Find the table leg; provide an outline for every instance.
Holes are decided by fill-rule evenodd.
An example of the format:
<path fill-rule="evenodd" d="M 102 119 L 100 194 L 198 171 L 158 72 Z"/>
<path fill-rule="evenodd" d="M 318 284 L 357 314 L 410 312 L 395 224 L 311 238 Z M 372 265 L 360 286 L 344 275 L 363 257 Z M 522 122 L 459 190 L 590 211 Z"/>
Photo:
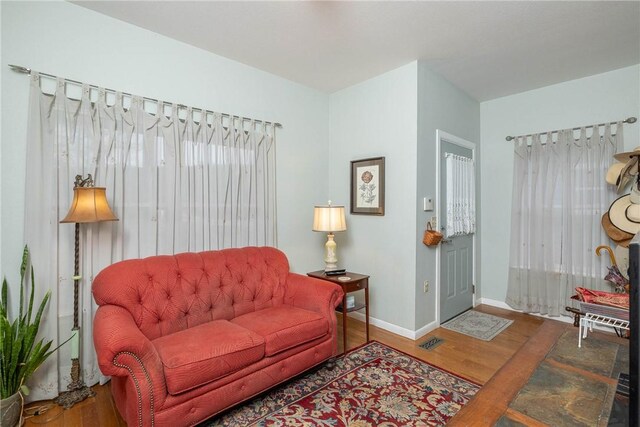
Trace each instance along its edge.
<path fill-rule="evenodd" d="M 347 304 L 346 300 L 347 296 L 345 292 L 343 296 L 342 307 L 342 311 L 343 333 L 343 353 L 344 355 L 347 351 Z"/>
<path fill-rule="evenodd" d="M 366 340 L 367 344 L 370 341 L 369 336 L 369 299 L 368 284 L 365 290 L 365 304 L 366 324 Z"/>

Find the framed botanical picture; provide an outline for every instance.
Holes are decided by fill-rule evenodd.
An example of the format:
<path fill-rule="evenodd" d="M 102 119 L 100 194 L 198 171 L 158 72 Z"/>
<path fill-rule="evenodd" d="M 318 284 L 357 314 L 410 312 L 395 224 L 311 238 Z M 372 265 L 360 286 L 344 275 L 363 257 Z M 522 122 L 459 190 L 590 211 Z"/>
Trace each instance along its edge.
<path fill-rule="evenodd" d="M 351 161 L 351 200 L 350 213 L 355 214 L 384 215 L 385 199 L 385 157 L 378 157 Z"/>

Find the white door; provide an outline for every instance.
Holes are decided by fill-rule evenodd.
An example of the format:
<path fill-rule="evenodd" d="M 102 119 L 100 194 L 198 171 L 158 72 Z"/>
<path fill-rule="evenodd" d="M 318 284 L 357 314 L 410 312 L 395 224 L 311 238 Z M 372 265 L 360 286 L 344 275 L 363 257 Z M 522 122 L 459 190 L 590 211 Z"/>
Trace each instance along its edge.
<path fill-rule="evenodd" d="M 474 234 L 454 236 L 447 238 L 445 232 L 447 224 L 446 200 L 447 177 L 445 159 L 445 154 L 449 153 L 473 159 L 473 152 L 471 148 L 462 146 L 440 138 L 440 211 L 438 215 L 440 219 L 441 230 L 445 236 L 440 245 L 439 288 L 440 324 L 473 307 L 474 283 Z"/>

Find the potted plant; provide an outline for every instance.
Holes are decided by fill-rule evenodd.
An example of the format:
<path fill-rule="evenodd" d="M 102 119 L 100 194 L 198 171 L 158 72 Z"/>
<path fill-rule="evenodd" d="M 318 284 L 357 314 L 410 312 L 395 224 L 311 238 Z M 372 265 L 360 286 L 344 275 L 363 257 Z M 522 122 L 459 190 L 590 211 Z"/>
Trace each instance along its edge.
<path fill-rule="evenodd" d="M 31 289 L 28 305 L 25 305 L 24 291 L 26 286 L 25 275 L 29 258 L 29 251 L 26 245 L 23 252 L 20 274 L 21 281 L 20 286 L 19 315 L 12 320 L 9 319 L 6 277 L 3 281 L 0 302 L 0 395 L 1 399 L 0 406 L 1 416 L 0 425 L 7 426 L 19 425 L 24 403 L 23 395 L 28 395 L 29 391 L 25 383 L 34 372 L 59 346 L 50 351 L 52 341 L 47 341 L 43 338 L 36 342 L 36 338 L 39 328 L 42 314 L 50 297 L 50 290 L 45 296 L 41 302 L 33 320 L 34 288 L 34 269 L 30 269 Z"/>

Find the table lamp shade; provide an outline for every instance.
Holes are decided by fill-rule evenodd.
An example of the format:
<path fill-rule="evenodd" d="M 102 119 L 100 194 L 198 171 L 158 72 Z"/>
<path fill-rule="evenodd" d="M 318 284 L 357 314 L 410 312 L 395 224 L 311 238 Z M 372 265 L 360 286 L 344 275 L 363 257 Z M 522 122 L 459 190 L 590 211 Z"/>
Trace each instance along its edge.
<path fill-rule="evenodd" d="M 331 232 L 346 231 L 346 223 L 344 206 L 314 206 L 314 218 L 312 230 L 314 231 L 327 232 Z"/>
<path fill-rule="evenodd" d="M 62 223 L 89 223 L 105 221 L 116 221 L 118 219 L 110 208 L 106 198 L 106 188 L 102 187 L 74 187 L 74 197 L 70 209 L 65 218 L 60 221 Z"/>

